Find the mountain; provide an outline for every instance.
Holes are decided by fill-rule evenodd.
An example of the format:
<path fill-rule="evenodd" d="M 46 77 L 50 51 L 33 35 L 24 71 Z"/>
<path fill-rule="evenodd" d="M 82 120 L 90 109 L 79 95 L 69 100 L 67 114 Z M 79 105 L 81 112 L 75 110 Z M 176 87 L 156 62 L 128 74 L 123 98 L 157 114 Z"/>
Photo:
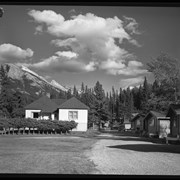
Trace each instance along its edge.
<path fill-rule="evenodd" d="M 51 82 L 51 86 L 52 85 L 57 88 L 61 89 L 62 91 L 66 91 L 67 93 L 68 89 L 69 88 L 65 88 L 65 87 L 61 85 L 57 82 L 54 80 L 52 80 Z"/>
<path fill-rule="evenodd" d="M 3 66 L 7 66 L 7 64 L 10 68 L 8 72 L 8 77 L 10 81 L 10 88 L 14 91 L 18 90 L 19 91 L 23 94 L 24 94 L 35 97 L 40 96 L 38 95 L 51 94 L 49 93 L 57 94 L 61 91 L 65 91 L 69 90 L 67 89 L 66 88 L 55 81 L 49 82 L 44 78 L 26 67 L 22 65 L 19 65 L 8 63 L 4 64 L 3 65 Z"/>

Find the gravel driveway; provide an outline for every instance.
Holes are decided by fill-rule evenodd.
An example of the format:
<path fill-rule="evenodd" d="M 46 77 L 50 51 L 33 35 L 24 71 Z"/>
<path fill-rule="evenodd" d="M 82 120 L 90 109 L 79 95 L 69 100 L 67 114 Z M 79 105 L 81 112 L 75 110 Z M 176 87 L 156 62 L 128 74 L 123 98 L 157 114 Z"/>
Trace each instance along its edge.
<path fill-rule="evenodd" d="M 131 175 L 180 175 L 180 145 L 174 145 L 158 144 L 150 142 L 147 142 L 138 137 L 120 136 L 115 136 L 108 133 L 103 134 L 99 135 L 100 140 L 96 142 L 90 152 L 87 152 L 89 159 L 93 161 L 98 171 L 96 172 L 91 172 L 94 174 L 108 174 Z"/>

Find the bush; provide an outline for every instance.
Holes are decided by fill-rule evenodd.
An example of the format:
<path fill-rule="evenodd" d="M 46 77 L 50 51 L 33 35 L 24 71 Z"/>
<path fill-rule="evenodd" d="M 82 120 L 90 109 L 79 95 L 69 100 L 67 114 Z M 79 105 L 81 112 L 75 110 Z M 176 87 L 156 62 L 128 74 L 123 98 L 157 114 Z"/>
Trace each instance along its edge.
<path fill-rule="evenodd" d="M 28 118 L 0 118 L 0 125 L 1 127 L 10 128 L 17 128 L 17 129 L 29 127 L 27 128 L 37 128 L 38 131 L 47 132 L 56 132 L 61 133 L 61 132 L 65 133 L 68 132 L 77 126 L 77 123 L 74 121 L 67 121 L 49 120 L 39 120 Z"/>

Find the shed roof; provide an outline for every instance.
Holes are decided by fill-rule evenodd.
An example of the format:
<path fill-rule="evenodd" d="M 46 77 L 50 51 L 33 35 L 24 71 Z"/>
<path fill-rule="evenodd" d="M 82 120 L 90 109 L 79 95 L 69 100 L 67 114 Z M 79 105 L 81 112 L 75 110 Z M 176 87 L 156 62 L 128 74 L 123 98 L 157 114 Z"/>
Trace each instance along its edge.
<path fill-rule="evenodd" d="M 154 116 L 159 117 L 166 117 L 166 114 L 161 112 L 154 111 L 150 111 L 150 114 L 151 112 Z"/>
<path fill-rule="evenodd" d="M 149 117 L 154 116 L 159 119 L 163 118 L 164 119 L 168 119 L 166 116 L 166 114 L 161 112 L 153 111 L 149 111 L 151 112 L 147 113 L 144 119 L 144 120 L 148 118 Z"/>
<path fill-rule="evenodd" d="M 90 108 L 76 98 L 74 97 L 73 97 L 69 99 L 63 103 L 59 106 L 57 107 L 60 109 L 88 109 Z"/>
<path fill-rule="evenodd" d="M 146 116 L 143 114 L 136 114 L 136 116 L 135 116 L 131 119 L 131 123 L 132 122 L 140 118 L 144 118 Z"/>
<path fill-rule="evenodd" d="M 171 104 L 170 107 L 177 113 L 175 114 L 180 114 L 180 104 Z"/>
<path fill-rule="evenodd" d="M 37 110 L 41 110 L 41 111 L 46 113 L 53 112 L 57 109 L 58 105 L 46 96 L 44 96 L 36 100 L 30 104 L 26 106 L 25 105 L 25 109 Z"/>
<path fill-rule="evenodd" d="M 167 115 L 167 117 L 170 116 L 171 112 L 173 112 L 178 115 L 180 114 L 180 104 L 171 104 L 169 107 L 166 117 Z"/>
<path fill-rule="evenodd" d="M 131 123 L 129 119 L 125 118 L 123 124 L 130 124 Z"/>

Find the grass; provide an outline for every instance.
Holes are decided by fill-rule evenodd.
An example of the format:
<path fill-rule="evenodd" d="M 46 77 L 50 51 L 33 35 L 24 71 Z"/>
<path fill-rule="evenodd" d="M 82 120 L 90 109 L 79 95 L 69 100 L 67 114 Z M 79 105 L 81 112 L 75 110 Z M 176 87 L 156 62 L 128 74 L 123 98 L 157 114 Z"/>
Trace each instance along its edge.
<path fill-rule="evenodd" d="M 69 135 L 71 136 L 63 135 L 4 135 L 0 137 L 0 173 L 20 173 L 24 174 L 28 173 L 39 174 L 89 174 L 96 170 L 93 162 L 89 161 L 85 153 L 86 151 L 90 149 L 92 145 L 97 141 L 91 138 L 83 138 L 75 136 Z"/>

